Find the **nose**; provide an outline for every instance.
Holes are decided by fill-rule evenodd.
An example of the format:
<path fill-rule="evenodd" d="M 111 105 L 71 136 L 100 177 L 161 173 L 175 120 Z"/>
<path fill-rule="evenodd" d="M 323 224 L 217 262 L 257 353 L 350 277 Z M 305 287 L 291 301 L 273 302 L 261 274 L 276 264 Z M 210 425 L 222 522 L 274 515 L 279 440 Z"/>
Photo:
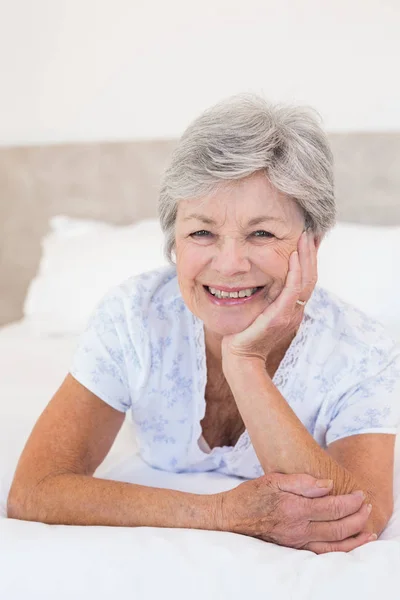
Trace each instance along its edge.
<path fill-rule="evenodd" d="M 228 279 L 238 274 L 248 272 L 251 267 L 246 248 L 244 244 L 232 237 L 225 237 L 220 243 L 216 245 L 215 254 L 213 260 L 212 267 L 222 275 Z"/>

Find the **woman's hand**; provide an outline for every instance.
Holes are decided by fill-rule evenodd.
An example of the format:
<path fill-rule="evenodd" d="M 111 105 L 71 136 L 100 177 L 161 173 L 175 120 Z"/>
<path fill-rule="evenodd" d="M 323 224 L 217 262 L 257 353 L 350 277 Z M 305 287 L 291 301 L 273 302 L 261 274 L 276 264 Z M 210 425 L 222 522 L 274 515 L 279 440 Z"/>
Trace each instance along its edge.
<path fill-rule="evenodd" d="M 260 359 L 264 364 L 271 350 L 278 345 L 280 341 L 287 339 L 299 326 L 303 318 L 304 307 L 296 303 L 297 300 L 308 301 L 313 291 L 317 281 L 317 252 L 313 234 L 304 232 L 299 239 L 298 250 L 292 253 L 289 260 L 289 269 L 284 287 L 278 298 L 263 311 L 253 322 L 249 327 L 240 333 L 224 336 L 222 342 L 222 355 L 224 359 L 230 356 L 238 356 L 244 358 Z"/>
<path fill-rule="evenodd" d="M 361 494 L 357 493 L 334 496 L 328 496 L 331 487 L 317 488 L 316 483 L 317 479 L 307 474 L 292 474 L 270 473 L 259 478 L 247 481 L 233 489 L 216 495 L 219 505 L 220 522 L 217 529 L 246 535 L 281 545 L 299 549 L 309 550 L 318 554 L 337 551 L 348 552 L 368 542 L 371 534 L 363 531 L 369 516 L 368 509 Z"/>

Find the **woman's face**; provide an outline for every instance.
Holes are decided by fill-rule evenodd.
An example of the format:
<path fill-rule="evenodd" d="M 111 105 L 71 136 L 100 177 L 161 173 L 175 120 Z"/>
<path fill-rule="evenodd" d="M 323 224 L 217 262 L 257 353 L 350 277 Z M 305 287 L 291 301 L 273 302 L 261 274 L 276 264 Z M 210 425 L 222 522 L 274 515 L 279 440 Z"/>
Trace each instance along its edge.
<path fill-rule="evenodd" d="M 304 228 L 304 218 L 301 210 L 295 202 L 276 190 L 270 183 L 263 172 L 257 172 L 251 176 L 220 188 L 214 194 L 199 200 L 187 200 L 179 202 L 177 214 L 175 246 L 177 274 L 182 296 L 190 311 L 200 318 L 209 331 L 222 336 L 239 332 L 247 328 L 264 309 L 277 298 L 285 284 L 290 254 L 297 249 L 298 240 Z M 212 295 L 208 288 L 228 288 L 235 293 L 237 289 L 262 287 L 253 296 L 228 299 Z"/>

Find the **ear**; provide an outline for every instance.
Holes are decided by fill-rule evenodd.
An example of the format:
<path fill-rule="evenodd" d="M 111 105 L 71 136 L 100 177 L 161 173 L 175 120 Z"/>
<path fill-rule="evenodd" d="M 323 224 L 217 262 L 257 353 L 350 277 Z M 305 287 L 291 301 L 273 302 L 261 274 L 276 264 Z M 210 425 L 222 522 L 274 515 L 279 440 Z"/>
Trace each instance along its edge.
<path fill-rule="evenodd" d="M 318 250 L 322 240 L 322 237 L 317 236 L 316 235 L 314 239 L 315 241 L 316 250 Z"/>
<path fill-rule="evenodd" d="M 316 246 L 316 250 L 318 250 L 323 238 L 323 236 L 320 236 L 314 235 L 315 244 Z M 310 230 L 309 228 L 308 231 Z"/>

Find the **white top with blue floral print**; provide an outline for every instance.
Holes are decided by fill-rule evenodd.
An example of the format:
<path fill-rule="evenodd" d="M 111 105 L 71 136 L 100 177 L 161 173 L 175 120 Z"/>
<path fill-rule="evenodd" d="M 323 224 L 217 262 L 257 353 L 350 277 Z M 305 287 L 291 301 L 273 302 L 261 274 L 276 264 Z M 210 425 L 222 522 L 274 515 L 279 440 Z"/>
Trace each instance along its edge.
<path fill-rule="evenodd" d="M 201 421 L 205 415 L 205 389 L 207 377 L 203 322 L 188 310 L 180 293 L 175 267 L 170 265 L 130 278 L 110 290 L 99 303 L 79 341 L 70 370 L 74 378 L 104 401 L 119 411 L 130 411 L 135 427 L 140 455 L 146 463 L 159 469 L 176 472 L 213 470 L 250 479 L 264 474 L 246 429 L 234 446 L 209 448 L 202 436 Z M 400 347 L 378 322 L 317 285 L 306 305 L 302 323 L 273 378 L 275 384 L 300 420 L 322 448 L 336 440 L 356 434 L 369 433 L 396 434 L 400 418 Z"/>

